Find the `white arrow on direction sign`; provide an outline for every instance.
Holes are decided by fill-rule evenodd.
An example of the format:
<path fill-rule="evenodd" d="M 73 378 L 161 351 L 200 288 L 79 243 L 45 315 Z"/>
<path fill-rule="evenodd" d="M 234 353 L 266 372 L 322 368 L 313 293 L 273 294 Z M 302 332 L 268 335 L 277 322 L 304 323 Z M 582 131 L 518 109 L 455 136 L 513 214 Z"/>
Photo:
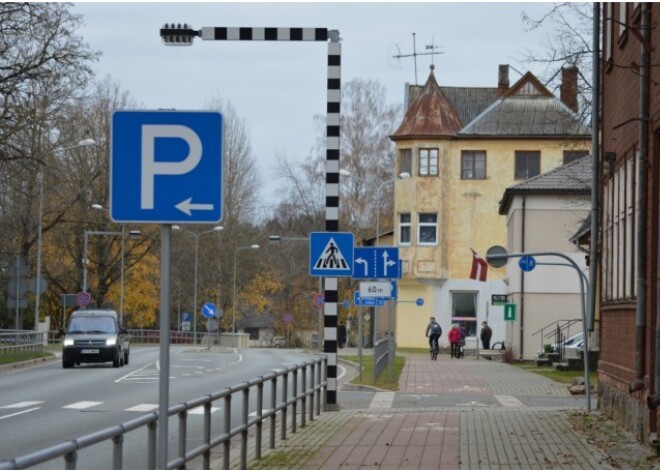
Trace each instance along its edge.
<path fill-rule="evenodd" d="M 355 263 L 359 263 L 364 265 L 364 275 L 365 277 L 369 275 L 368 266 L 368 261 L 362 258 L 358 258 L 354 260 Z"/>
<path fill-rule="evenodd" d="M 383 266 L 384 276 L 387 277 L 388 273 L 388 267 L 396 265 L 397 262 L 393 260 L 389 260 L 389 255 L 387 251 L 384 251 L 382 255 L 383 259 L 384 267 Z"/>
<path fill-rule="evenodd" d="M 190 216 L 192 215 L 192 210 L 198 210 L 211 211 L 214 209 L 214 205 L 212 204 L 192 203 L 192 197 L 191 197 L 174 206 L 187 215 Z"/>

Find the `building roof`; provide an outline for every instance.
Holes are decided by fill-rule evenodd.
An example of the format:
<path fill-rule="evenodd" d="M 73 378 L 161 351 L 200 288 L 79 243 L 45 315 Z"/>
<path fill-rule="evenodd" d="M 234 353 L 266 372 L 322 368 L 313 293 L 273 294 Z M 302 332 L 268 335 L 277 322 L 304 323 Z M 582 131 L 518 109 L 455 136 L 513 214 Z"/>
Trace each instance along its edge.
<path fill-rule="evenodd" d="M 588 139 L 591 131 L 580 121 L 579 116 L 570 109 L 549 91 L 531 72 L 527 72 L 512 87 L 503 89 L 476 87 L 439 87 L 432 70 L 424 87 L 410 86 L 408 92 L 411 103 L 399 128 L 391 137 L 394 140 L 424 138 L 453 138 L 457 137 L 478 138 L 537 138 Z"/>
<path fill-rule="evenodd" d="M 531 178 L 506 189 L 502 199 L 499 203 L 499 214 L 503 215 L 507 214 L 510 205 L 515 195 L 529 194 L 545 194 L 552 195 L 567 194 L 586 195 L 590 194 L 592 177 L 591 156 L 585 156 L 570 163 Z"/>
<path fill-rule="evenodd" d="M 400 126 L 390 138 L 394 140 L 401 138 L 433 138 L 441 136 L 446 137 L 456 136 L 463 126 L 456 110 L 440 88 L 431 69 L 429 77 L 419 96 L 409 107 Z"/>

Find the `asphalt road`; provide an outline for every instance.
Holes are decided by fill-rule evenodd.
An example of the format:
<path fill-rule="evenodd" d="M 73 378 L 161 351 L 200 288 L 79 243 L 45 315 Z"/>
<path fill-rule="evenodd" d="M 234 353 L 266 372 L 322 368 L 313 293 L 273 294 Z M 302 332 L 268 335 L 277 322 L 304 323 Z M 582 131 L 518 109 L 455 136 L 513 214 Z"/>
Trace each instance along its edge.
<path fill-rule="evenodd" d="M 72 369 L 62 369 L 60 361 L 20 370 L 2 373 L 0 377 L 0 461 L 26 454 L 124 422 L 148 412 L 158 410 L 159 390 L 159 351 L 157 347 L 132 347 L 130 364 L 121 368 L 113 368 L 111 363 L 82 365 Z M 276 369 L 302 362 L 310 358 L 301 352 L 275 349 L 254 349 L 226 352 L 210 352 L 189 347 L 173 346 L 170 351 L 170 405 L 191 400 L 255 378 Z M 124 468 L 146 469 L 146 427 L 126 435 L 124 443 Z M 79 455 L 78 469 L 111 469 L 111 444 L 106 443 L 91 447 Z M 202 435 L 203 414 L 194 411 L 189 414 L 188 431 L 188 449 L 195 448 Z M 222 432 L 222 403 L 214 405 L 212 420 L 213 436 Z M 169 421 L 169 449 L 172 456 L 177 447 L 178 427 L 176 417 Z M 233 428 L 238 418 L 242 400 L 232 401 Z M 43 464 L 44 469 L 63 469 L 63 460 Z M 269 388 L 265 388 L 264 408 L 270 403 Z"/>

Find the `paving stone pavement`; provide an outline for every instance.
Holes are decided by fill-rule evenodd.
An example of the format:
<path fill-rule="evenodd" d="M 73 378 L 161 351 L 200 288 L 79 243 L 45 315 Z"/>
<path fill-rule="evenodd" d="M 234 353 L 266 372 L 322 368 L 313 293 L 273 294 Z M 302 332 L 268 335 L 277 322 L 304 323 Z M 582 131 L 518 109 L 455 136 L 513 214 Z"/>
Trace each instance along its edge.
<path fill-rule="evenodd" d="M 394 399 L 372 393 L 374 397 L 367 408 L 349 409 L 342 406 L 342 395 L 351 395 L 341 387 L 338 398 L 341 411 L 324 413 L 271 450 L 264 450 L 261 460 L 250 459 L 248 469 L 622 469 L 660 469 L 657 458 L 631 436 L 619 430 L 596 410 L 586 411 L 584 398 L 572 398 L 565 387 L 548 379 L 513 366 L 486 360 L 440 358 L 434 363 L 425 355 L 406 354 L 407 360 Z M 419 407 L 419 397 L 427 398 L 425 405 L 435 400 L 443 406 Z M 596 422 L 607 429 L 606 436 L 588 424 Z M 453 406 L 443 405 L 454 400 Z"/>

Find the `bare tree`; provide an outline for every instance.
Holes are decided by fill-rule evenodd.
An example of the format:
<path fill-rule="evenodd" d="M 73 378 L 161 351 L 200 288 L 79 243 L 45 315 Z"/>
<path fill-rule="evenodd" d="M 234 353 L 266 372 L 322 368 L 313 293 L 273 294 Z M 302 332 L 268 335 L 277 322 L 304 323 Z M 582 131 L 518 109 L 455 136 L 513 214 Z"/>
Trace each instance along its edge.
<path fill-rule="evenodd" d="M 576 66 L 579 72 L 578 89 L 581 119 L 586 123 L 590 122 L 592 92 L 591 73 L 593 65 L 592 55 L 593 51 L 592 37 L 593 27 L 593 3 L 576 3 L 566 2 L 551 5 L 549 11 L 540 18 L 533 18 L 523 12 L 523 22 L 529 31 L 540 29 L 545 29 L 545 48 L 541 50 L 524 50 L 521 61 L 523 62 L 542 65 L 544 69 L 540 76 L 554 93 L 559 89 L 561 78 L 560 70 L 564 66 Z"/>

